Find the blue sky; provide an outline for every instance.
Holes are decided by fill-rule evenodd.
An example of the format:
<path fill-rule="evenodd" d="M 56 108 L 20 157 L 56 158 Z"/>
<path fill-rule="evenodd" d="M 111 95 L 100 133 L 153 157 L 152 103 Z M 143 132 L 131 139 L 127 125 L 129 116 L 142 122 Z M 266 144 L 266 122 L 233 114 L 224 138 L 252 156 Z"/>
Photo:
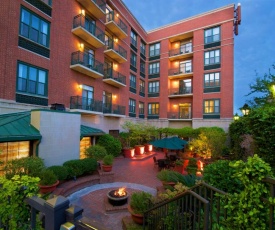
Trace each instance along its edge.
<path fill-rule="evenodd" d="M 140 23 L 146 31 L 183 19 L 205 12 L 224 6 L 231 4 L 236 4 L 241 3 L 242 11 L 242 21 L 239 30 L 239 35 L 235 37 L 235 47 L 234 70 L 235 74 L 234 107 L 234 112 L 241 114 L 239 108 L 243 106 L 245 102 L 252 97 L 245 96 L 250 92 L 249 84 L 255 82 L 256 72 L 260 77 L 269 72 L 275 62 L 275 0 L 241 0 L 237 1 L 231 0 L 147 0 L 123 0 L 123 1 Z"/>

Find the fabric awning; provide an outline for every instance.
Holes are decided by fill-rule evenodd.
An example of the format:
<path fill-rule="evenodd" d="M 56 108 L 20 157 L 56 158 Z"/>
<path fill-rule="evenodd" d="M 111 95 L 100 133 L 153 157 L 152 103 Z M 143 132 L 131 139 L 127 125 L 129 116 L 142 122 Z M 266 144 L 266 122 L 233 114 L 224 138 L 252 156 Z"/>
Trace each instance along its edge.
<path fill-rule="evenodd" d="M 105 132 L 99 129 L 86 126 L 82 125 L 81 126 L 81 138 L 80 136 L 81 140 L 83 137 L 96 136 L 104 135 L 105 133 Z"/>

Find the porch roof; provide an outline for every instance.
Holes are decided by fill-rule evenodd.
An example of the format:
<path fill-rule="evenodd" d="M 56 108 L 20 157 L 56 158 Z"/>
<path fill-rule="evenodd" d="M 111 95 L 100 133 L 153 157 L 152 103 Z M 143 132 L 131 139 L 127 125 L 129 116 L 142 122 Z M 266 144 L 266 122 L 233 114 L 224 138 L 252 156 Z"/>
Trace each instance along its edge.
<path fill-rule="evenodd" d="M 92 136 L 97 136 L 104 135 L 105 133 L 105 132 L 99 129 L 90 127 L 88 126 L 81 125 L 81 138 L 80 136 L 81 140 L 83 137 Z"/>

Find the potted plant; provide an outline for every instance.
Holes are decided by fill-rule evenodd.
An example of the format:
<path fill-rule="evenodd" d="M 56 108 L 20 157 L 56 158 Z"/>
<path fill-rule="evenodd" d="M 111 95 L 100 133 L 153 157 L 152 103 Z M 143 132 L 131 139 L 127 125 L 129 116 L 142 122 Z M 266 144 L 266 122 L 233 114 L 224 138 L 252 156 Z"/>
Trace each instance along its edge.
<path fill-rule="evenodd" d="M 151 201 L 153 197 L 150 193 L 142 191 L 132 193 L 130 203 L 128 206 L 128 210 L 131 214 L 133 221 L 138 224 L 143 224 L 143 215 L 145 211 L 149 209 L 151 202 Z"/>
<path fill-rule="evenodd" d="M 112 169 L 112 167 L 114 159 L 113 155 L 107 154 L 109 155 L 106 155 L 103 159 L 102 166 L 102 170 L 105 172 L 110 172 Z"/>
<path fill-rule="evenodd" d="M 178 158 L 175 162 L 175 165 L 174 170 L 177 172 L 181 173 L 182 175 L 183 171 L 183 160 L 179 159 Z"/>
<path fill-rule="evenodd" d="M 59 184 L 59 181 L 53 171 L 49 169 L 42 170 L 39 176 L 40 180 L 39 185 L 40 190 L 39 190 L 41 194 L 49 193 L 55 190 L 56 186 Z"/>
<path fill-rule="evenodd" d="M 123 149 L 123 154 L 125 158 L 133 158 L 135 154 L 135 150 L 134 148 L 130 146 L 130 133 L 128 132 L 121 132 L 119 135 L 121 143 L 122 143 Z"/>
<path fill-rule="evenodd" d="M 157 173 L 157 178 L 161 181 L 164 186 L 171 185 L 169 186 L 174 186 L 176 183 L 180 181 L 180 176 L 181 174 L 177 172 L 169 170 L 164 169 Z"/>
<path fill-rule="evenodd" d="M 196 175 L 196 173 L 198 169 L 197 163 L 197 159 L 194 158 L 190 158 L 189 161 L 188 165 L 186 169 L 188 173 L 188 174 L 192 174 Z"/>

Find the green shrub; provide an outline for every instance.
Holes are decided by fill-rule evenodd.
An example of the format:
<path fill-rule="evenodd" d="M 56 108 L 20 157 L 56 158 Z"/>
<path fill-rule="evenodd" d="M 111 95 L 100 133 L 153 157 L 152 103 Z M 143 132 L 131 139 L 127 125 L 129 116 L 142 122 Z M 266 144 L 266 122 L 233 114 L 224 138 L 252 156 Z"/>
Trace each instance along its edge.
<path fill-rule="evenodd" d="M 142 214 L 147 210 L 149 209 L 151 203 L 152 195 L 150 193 L 142 191 L 138 191 L 140 192 L 136 192 L 132 193 L 130 204 L 130 205 L 132 209 L 135 214 Z"/>
<path fill-rule="evenodd" d="M 190 188 L 191 187 L 195 186 L 195 185 L 197 182 L 198 181 L 201 179 L 199 178 L 195 175 L 194 174 L 190 174 L 188 175 L 182 175 L 181 179 L 180 180 L 181 183 L 186 186 Z"/>
<path fill-rule="evenodd" d="M 112 165 L 114 160 L 114 159 L 113 155 L 106 155 L 103 159 L 103 164 L 106 165 Z"/>
<path fill-rule="evenodd" d="M 86 159 L 81 159 L 83 167 L 84 167 L 84 174 L 92 173 L 97 170 L 97 161 L 95 159 L 91 158 L 84 158 Z"/>
<path fill-rule="evenodd" d="M 106 149 L 107 153 L 108 154 L 113 155 L 115 157 L 119 156 L 121 153 L 122 148 L 121 143 L 118 139 L 116 139 L 112 136 L 108 134 L 107 134 L 100 136 L 98 140 L 97 144 L 102 146 Z"/>
<path fill-rule="evenodd" d="M 106 154 L 107 156 L 107 152 L 105 148 L 106 147 L 104 147 L 100 145 L 93 145 L 86 149 L 86 153 L 87 157 L 96 159 L 98 161 L 103 159 Z"/>
<path fill-rule="evenodd" d="M 157 178 L 162 181 L 167 182 L 175 182 L 175 183 L 180 181 L 182 176 L 182 174 L 178 173 L 179 172 L 164 169 L 164 170 L 159 171 L 157 174 Z"/>
<path fill-rule="evenodd" d="M 42 185 L 51 185 L 55 183 L 58 179 L 54 172 L 52 170 L 48 169 L 44 169 L 40 174 L 40 180 L 39 184 Z"/>
<path fill-rule="evenodd" d="M 67 167 L 68 172 L 69 174 L 69 178 L 72 178 L 77 177 L 83 175 L 85 171 L 85 167 L 83 163 L 80 159 L 74 159 L 76 160 L 71 160 L 64 162 L 63 166 Z"/>
<path fill-rule="evenodd" d="M 235 169 L 229 166 L 230 162 L 231 161 L 225 160 L 219 160 L 215 162 L 205 166 L 204 168 L 203 175 L 203 180 L 207 183 L 223 191 L 228 193 L 232 193 L 236 192 L 238 193 L 243 190 L 243 186 L 239 179 L 234 176 L 235 172 Z"/>
<path fill-rule="evenodd" d="M 54 165 L 56 166 L 51 166 L 46 169 L 48 169 L 53 171 L 56 176 L 57 176 L 58 180 L 66 180 L 68 178 L 69 174 L 67 167 L 59 165 Z"/>
<path fill-rule="evenodd" d="M 197 163 L 197 159 L 193 158 L 189 158 L 189 162 L 187 167 L 186 169 L 188 173 L 189 174 L 193 174 L 195 175 L 198 169 Z"/>
<path fill-rule="evenodd" d="M 28 175 L 34 177 L 35 177 L 39 176 L 40 172 L 45 168 L 44 163 L 42 159 L 38 157 L 26 157 L 24 158 L 16 159 L 8 161 L 4 167 L 5 175 L 7 179 L 11 179 L 14 175 Z"/>

